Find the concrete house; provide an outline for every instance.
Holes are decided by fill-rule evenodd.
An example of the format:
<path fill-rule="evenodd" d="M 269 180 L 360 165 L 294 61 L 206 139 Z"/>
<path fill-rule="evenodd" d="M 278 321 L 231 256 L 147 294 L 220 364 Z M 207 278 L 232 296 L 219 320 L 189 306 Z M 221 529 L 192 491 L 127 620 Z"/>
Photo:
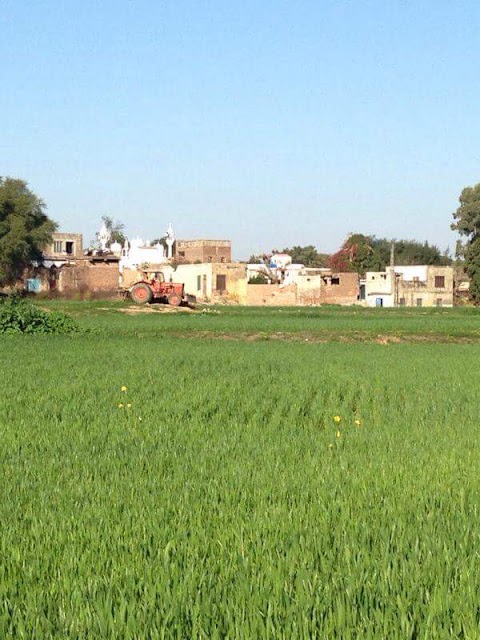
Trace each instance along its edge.
<path fill-rule="evenodd" d="M 168 267 L 162 269 L 166 278 L 185 284 L 185 293 L 196 296 L 198 301 L 209 302 L 234 302 L 245 305 L 246 295 L 246 272 L 245 265 L 238 263 L 195 263 L 193 264 L 179 264 L 175 269 Z"/>
<path fill-rule="evenodd" d="M 437 306 L 453 306 L 454 280 L 452 267 L 423 265 L 424 266 L 399 266 L 387 267 L 385 271 L 379 272 L 367 272 L 365 280 L 365 298 L 367 306 L 381 306 L 388 307 L 409 306 L 424 306 L 428 307 Z"/>

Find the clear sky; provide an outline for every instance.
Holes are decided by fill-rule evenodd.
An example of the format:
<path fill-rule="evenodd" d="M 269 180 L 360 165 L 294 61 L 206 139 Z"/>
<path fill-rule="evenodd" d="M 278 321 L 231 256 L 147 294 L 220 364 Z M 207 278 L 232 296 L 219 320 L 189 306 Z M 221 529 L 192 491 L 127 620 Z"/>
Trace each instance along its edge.
<path fill-rule="evenodd" d="M 247 258 L 251 253 L 298 244 L 313 244 L 327 253 L 336 249 L 349 231 L 423 240 L 453 248 L 456 236 L 448 230 L 461 188 L 480 181 L 480 3 L 476 0 L 331 0 L 74 0 L 2 0 L 0 8 L 1 33 L 0 174 L 24 178 L 47 203 L 49 213 L 65 231 L 83 231 L 86 243 L 94 236 L 103 213 L 125 222 L 128 235 L 159 236 L 171 221 L 178 237 L 231 238 L 236 258 Z"/>

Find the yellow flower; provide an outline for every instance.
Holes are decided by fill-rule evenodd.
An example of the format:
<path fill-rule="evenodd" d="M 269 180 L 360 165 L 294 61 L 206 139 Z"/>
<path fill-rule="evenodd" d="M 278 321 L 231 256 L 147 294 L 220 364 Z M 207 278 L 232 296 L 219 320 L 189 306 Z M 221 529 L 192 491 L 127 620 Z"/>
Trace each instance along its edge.
<path fill-rule="evenodd" d="M 118 406 L 118 408 L 123 408 L 124 406 L 124 404 L 123 403 L 119 403 Z"/>
<path fill-rule="evenodd" d="M 129 403 L 125 406 L 127 406 L 127 408 L 131 408 L 132 404 L 131 406 L 131 403 Z"/>
<path fill-rule="evenodd" d="M 342 433 L 338 430 L 336 433 L 336 437 L 339 438 L 340 438 L 341 434 Z"/>
<path fill-rule="evenodd" d="M 361 421 L 358 419 L 357 418 L 354 422 L 354 424 L 358 427 L 362 426 L 361 425 Z"/>
<path fill-rule="evenodd" d="M 341 421 L 341 417 L 337 415 L 333 417 L 334 422 L 337 424 L 339 424 Z"/>
<path fill-rule="evenodd" d="M 142 417 L 138 417 L 138 420 L 141 421 L 142 421 Z"/>
<path fill-rule="evenodd" d="M 127 391 L 127 387 L 124 385 L 122 385 L 121 390 L 122 392 L 126 392 Z"/>
<path fill-rule="evenodd" d="M 330 447 L 328 448 L 333 448 L 333 444 L 330 443 L 328 446 Z"/>

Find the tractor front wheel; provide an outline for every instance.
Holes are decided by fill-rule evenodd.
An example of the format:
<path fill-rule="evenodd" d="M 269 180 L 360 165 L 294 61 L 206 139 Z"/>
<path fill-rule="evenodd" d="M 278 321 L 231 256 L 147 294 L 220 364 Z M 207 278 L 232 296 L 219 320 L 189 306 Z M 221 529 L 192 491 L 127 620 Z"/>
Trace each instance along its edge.
<path fill-rule="evenodd" d="M 168 297 L 168 303 L 169 305 L 177 307 L 181 305 L 182 300 L 181 296 L 177 293 L 171 293 Z"/>
<path fill-rule="evenodd" d="M 132 301 L 136 304 L 141 305 L 146 304 L 151 302 L 153 298 L 153 293 L 151 289 L 148 285 L 143 283 L 140 283 L 133 286 L 130 293 Z"/>

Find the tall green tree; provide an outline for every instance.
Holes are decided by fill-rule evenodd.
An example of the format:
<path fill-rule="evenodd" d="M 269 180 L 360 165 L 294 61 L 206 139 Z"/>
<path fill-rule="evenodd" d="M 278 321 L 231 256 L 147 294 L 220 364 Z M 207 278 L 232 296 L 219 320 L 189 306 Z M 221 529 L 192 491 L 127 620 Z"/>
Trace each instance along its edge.
<path fill-rule="evenodd" d="M 0 177 L 0 285 L 14 284 L 22 276 L 25 269 L 33 259 L 40 259 L 42 250 L 52 241 L 52 235 L 58 225 L 46 216 L 46 204 L 29 189 L 27 184 L 24 180 L 7 177 Z"/>
<path fill-rule="evenodd" d="M 475 304 L 480 305 L 480 182 L 472 187 L 465 187 L 460 194 L 459 201 L 460 205 L 453 214 L 454 221 L 450 227 L 457 232 L 467 239 L 463 246 L 464 252 L 465 269 L 470 279 L 470 296 Z"/>
<path fill-rule="evenodd" d="M 394 261 L 396 265 L 449 265 L 451 261 L 447 251 L 442 253 L 438 247 L 427 242 L 421 242 L 414 240 L 396 240 L 365 235 L 360 233 L 352 233 L 346 239 L 339 250 L 330 257 L 329 266 L 336 271 L 352 271 L 363 275 L 367 271 L 375 271 L 382 270 L 390 264 L 392 244 L 394 248 Z"/>
<path fill-rule="evenodd" d="M 315 246 L 311 245 L 301 246 L 296 245 L 292 247 L 283 249 L 282 253 L 288 253 L 292 258 L 292 262 L 296 264 L 303 264 L 307 267 L 318 268 L 323 267 L 327 267 L 329 258 L 328 254 L 320 253 L 317 250 Z"/>

